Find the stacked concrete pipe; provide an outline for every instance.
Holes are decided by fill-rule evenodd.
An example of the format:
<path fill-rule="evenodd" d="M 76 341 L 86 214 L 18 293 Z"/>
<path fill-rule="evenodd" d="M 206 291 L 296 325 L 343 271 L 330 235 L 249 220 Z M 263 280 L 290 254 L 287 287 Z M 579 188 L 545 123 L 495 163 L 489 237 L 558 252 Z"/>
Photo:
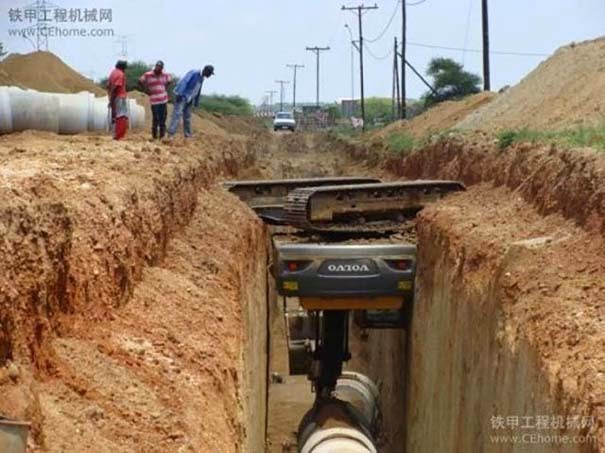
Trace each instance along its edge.
<path fill-rule="evenodd" d="M 109 130 L 108 97 L 95 98 L 93 94 L 88 92 L 83 92 L 75 94 L 49 93 L 39 92 L 35 90 L 24 90 L 17 87 L 0 87 L 0 134 L 23 131 L 32 129 L 53 132 L 61 134 L 75 134 L 90 131 L 104 131 Z M 145 122 L 145 109 L 137 104 L 135 100 L 129 99 L 128 106 L 130 127 L 134 129 L 143 127 Z"/>
<path fill-rule="evenodd" d="M 378 388 L 369 378 L 358 373 L 346 372 L 338 380 L 332 398 L 318 398 L 313 407 L 303 418 L 299 426 L 298 447 L 300 453 L 376 453 L 377 449 L 375 441 L 379 428 Z"/>

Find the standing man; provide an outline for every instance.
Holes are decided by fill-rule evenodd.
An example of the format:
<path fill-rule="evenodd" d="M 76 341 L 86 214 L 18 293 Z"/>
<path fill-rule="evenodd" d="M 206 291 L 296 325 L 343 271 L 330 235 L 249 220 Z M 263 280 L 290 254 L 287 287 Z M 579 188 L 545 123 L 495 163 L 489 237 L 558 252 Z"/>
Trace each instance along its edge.
<path fill-rule="evenodd" d="M 207 65 L 201 70 L 191 70 L 179 81 L 174 90 L 175 98 L 174 103 L 174 107 L 168 133 L 170 137 L 174 136 L 179 125 L 181 117 L 183 118 L 183 127 L 185 138 L 191 137 L 192 133 L 191 128 L 191 111 L 193 106 L 197 107 L 199 103 L 202 85 L 204 80 L 214 75 L 214 67 L 211 65 Z"/>
<path fill-rule="evenodd" d="M 162 61 L 158 61 L 153 69 L 143 74 L 139 80 L 140 85 L 145 88 L 148 93 L 151 106 L 152 116 L 152 136 L 155 140 L 159 136 L 160 139 L 164 137 L 166 130 L 167 108 L 168 97 L 167 86 L 172 80 L 170 74 L 163 73 L 164 64 Z"/>
<path fill-rule="evenodd" d="M 118 60 L 113 71 L 109 75 L 107 87 L 109 102 L 109 107 L 111 110 L 111 119 L 114 139 L 119 140 L 124 137 L 128 128 L 128 107 L 127 102 L 126 79 L 125 71 L 127 67 L 127 62 L 123 60 Z"/>

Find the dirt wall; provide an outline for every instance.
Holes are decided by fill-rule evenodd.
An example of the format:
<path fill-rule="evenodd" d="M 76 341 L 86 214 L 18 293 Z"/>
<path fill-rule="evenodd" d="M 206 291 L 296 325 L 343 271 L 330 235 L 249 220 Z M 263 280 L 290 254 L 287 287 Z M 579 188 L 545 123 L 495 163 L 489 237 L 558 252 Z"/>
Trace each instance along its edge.
<path fill-rule="evenodd" d="M 588 451 L 603 451 L 603 430 L 602 393 L 593 391 L 603 385 L 594 373 L 590 385 L 586 379 L 589 368 L 598 368 L 603 358 L 575 349 L 588 350 L 597 316 L 586 315 L 598 298 L 580 289 L 587 285 L 575 267 L 587 262 L 585 244 L 589 236 L 560 218 L 552 218 L 547 222 L 533 209 L 504 189 L 492 189 L 484 184 L 450 201 L 423 211 L 418 226 L 419 241 L 417 301 L 412 331 L 409 386 L 410 402 L 407 413 L 408 434 L 407 445 L 408 451 Z M 491 200 L 498 205 L 490 209 L 480 208 Z"/>
<path fill-rule="evenodd" d="M 118 143 L 102 136 L 62 138 L 50 134 L 30 132 L 3 137 L 0 141 L 1 176 L 4 183 L 0 189 L 0 218 L 2 270 L 0 278 L 0 392 L 0 413 L 32 422 L 31 451 L 262 451 L 265 427 L 266 344 L 265 305 L 266 246 L 263 225 L 244 205 L 221 190 L 207 191 L 223 178 L 250 164 L 256 143 L 208 136 L 202 140 L 152 144 L 138 137 Z"/>
<path fill-rule="evenodd" d="M 436 143 L 403 159 L 394 157 L 383 168 L 390 177 L 455 179 L 463 181 L 470 190 L 424 209 L 418 221 L 419 243 L 417 294 L 409 357 L 405 357 L 405 336 L 397 331 L 373 333 L 361 345 L 361 363 L 353 365 L 363 368 L 382 385 L 387 451 L 400 451 L 407 426 L 407 451 L 529 451 L 603 451 L 605 415 L 603 409 L 605 355 L 601 353 L 604 338 L 601 332 L 605 287 L 600 278 L 605 270 L 603 242 L 604 197 L 603 192 L 603 156 L 588 150 L 559 150 L 552 147 L 520 145 L 499 151 L 493 143 L 477 137 L 473 141 L 454 138 Z M 408 360 L 410 374 L 408 381 L 398 364 Z M 402 410 L 406 385 L 410 396 L 407 414 Z"/>

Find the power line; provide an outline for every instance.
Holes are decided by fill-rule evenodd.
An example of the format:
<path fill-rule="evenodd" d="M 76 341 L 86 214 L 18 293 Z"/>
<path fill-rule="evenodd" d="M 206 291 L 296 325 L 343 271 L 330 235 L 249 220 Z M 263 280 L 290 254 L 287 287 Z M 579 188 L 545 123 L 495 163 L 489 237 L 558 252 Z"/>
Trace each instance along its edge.
<path fill-rule="evenodd" d="M 358 46 L 360 61 L 360 81 L 361 91 L 360 95 L 361 105 L 361 110 L 363 123 L 362 127 L 364 131 L 366 127 L 365 108 L 364 79 L 363 52 L 364 46 L 362 17 L 366 11 L 378 9 L 378 5 L 370 6 L 365 6 L 362 4 L 356 7 L 350 7 L 342 6 L 340 10 L 352 12 L 356 10 L 358 19 L 359 39 L 359 48 Z"/>
<path fill-rule="evenodd" d="M 415 42 L 409 42 L 408 40 L 407 44 L 413 46 L 426 48 L 447 50 L 458 51 L 464 51 L 469 52 L 482 53 L 482 50 L 478 49 L 472 49 L 457 47 L 446 46 L 427 44 Z M 502 51 L 490 50 L 490 54 L 514 56 L 542 57 L 546 57 L 550 55 L 548 54 L 528 52 L 520 52 Z"/>
<path fill-rule="evenodd" d="M 395 9 L 394 10 L 388 22 L 383 30 L 377 37 L 372 39 L 366 38 L 366 42 L 373 43 L 380 40 L 386 33 L 390 27 L 399 9 L 399 5 L 401 1 L 402 0 L 397 0 Z"/>
<path fill-rule="evenodd" d="M 296 107 L 296 96 L 297 76 L 297 69 L 299 68 L 303 68 L 306 66 L 299 64 L 287 64 L 286 66 L 293 69 L 293 105 L 292 110 L 294 111 Z"/>
<path fill-rule="evenodd" d="M 368 45 L 364 43 L 364 46 L 366 50 L 367 50 L 371 57 L 378 61 L 382 61 L 388 58 L 393 55 L 393 49 L 390 49 L 390 50 L 386 55 L 382 56 L 378 56 L 372 52 L 372 51 Z"/>
<path fill-rule="evenodd" d="M 416 6 L 422 4 L 426 2 L 426 0 L 422 0 L 412 3 L 406 3 L 407 6 Z"/>
<path fill-rule="evenodd" d="M 472 12 L 472 6 L 475 0 L 469 0 L 469 5 L 467 14 L 467 18 L 465 34 L 464 43 L 463 48 L 466 49 L 466 48 L 468 44 L 468 40 L 470 28 L 470 24 Z M 466 54 L 466 50 L 463 50 L 462 53 L 462 65 L 464 66 Z"/>
<path fill-rule="evenodd" d="M 314 52 L 316 56 L 316 104 L 319 108 L 320 90 L 320 54 L 322 51 L 326 51 L 330 50 L 330 46 L 322 47 L 314 46 L 316 47 L 306 47 L 306 50 Z"/>

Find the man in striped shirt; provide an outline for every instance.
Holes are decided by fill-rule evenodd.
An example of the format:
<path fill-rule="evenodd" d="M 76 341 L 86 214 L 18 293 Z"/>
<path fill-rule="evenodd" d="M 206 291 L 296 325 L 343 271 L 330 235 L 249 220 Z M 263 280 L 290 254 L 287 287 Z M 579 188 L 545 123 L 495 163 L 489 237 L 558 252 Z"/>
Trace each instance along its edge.
<path fill-rule="evenodd" d="M 167 86 L 172 80 L 170 74 L 163 73 L 164 63 L 158 60 L 154 69 L 143 74 L 138 82 L 145 88 L 149 95 L 152 113 L 152 135 L 154 139 L 159 138 L 163 138 L 166 132 L 167 107 L 168 99 Z"/>

